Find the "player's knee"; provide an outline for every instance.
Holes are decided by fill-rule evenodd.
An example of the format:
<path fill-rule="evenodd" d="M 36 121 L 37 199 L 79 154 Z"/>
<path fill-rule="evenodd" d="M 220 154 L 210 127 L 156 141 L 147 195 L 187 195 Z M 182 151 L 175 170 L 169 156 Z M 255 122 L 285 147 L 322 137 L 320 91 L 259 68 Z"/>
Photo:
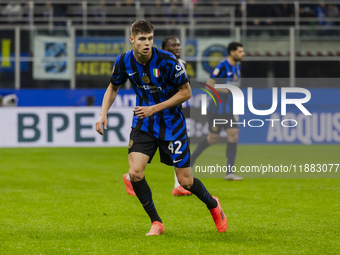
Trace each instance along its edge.
<path fill-rule="evenodd" d="M 139 171 L 136 169 L 130 168 L 129 170 L 129 174 L 131 181 L 136 182 L 141 181 L 144 177 L 143 171 Z"/>
<path fill-rule="evenodd" d="M 193 184 L 193 179 L 191 178 L 179 178 L 178 180 L 180 184 L 184 189 L 189 190 Z"/>
<path fill-rule="evenodd" d="M 219 138 L 219 136 L 208 136 L 207 140 L 210 145 L 217 143 L 217 142 Z"/>
<path fill-rule="evenodd" d="M 238 142 L 238 133 L 239 133 L 238 129 L 230 129 L 226 130 L 227 134 L 227 138 L 228 142 L 234 143 Z"/>
<path fill-rule="evenodd" d="M 229 136 L 228 137 L 228 141 L 234 143 L 236 143 L 238 140 L 238 134 L 236 133 L 237 134 L 233 134 Z"/>

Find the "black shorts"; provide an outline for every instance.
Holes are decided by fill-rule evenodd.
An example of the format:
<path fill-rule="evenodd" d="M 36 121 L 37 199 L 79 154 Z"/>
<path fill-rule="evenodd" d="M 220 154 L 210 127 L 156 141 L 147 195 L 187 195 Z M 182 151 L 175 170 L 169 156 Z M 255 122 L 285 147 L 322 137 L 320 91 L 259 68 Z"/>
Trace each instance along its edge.
<path fill-rule="evenodd" d="M 209 132 L 216 134 L 220 134 L 221 131 L 224 130 L 232 128 L 238 128 L 238 124 L 235 124 L 239 119 L 237 115 L 229 114 L 209 114 L 208 116 L 209 128 Z M 215 128 L 214 125 L 214 119 L 218 119 L 222 120 L 217 123 L 223 123 L 223 124 L 216 124 L 215 122 Z M 224 124 L 226 121 L 227 123 Z"/>
<path fill-rule="evenodd" d="M 130 134 L 129 148 L 129 152 L 139 152 L 149 156 L 150 157 L 148 163 L 151 163 L 152 159 L 158 148 L 159 148 L 160 158 L 161 162 L 167 165 L 173 166 L 177 168 L 183 168 L 190 167 L 190 151 L 188 139 L 186 138 L 182 140 L 172 141 L 168 141 L 160 140 L 150 135 L 143 131 L 133 128 Z"/>

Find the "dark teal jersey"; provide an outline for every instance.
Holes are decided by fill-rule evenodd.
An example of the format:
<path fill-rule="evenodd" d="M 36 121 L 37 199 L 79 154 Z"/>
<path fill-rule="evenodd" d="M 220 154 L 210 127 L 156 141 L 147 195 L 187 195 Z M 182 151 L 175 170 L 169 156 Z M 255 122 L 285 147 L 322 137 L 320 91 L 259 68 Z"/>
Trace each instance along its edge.
<path fill-rule="evenodd" d="M 188 79 L 181 65 L 173 54 L 153 47 L 152 50 L 152 55 L 149 61 L 144 65 L 138 63 L 133 55 L 133 50 L 119 56 L 115 62 L 113 72 L 111 76 L 111 83 L 114 85 L 122 85 L 129 79 L 136 94 L 136 106 L 151 106 L 166 101 L 178 92 L 178 88 L 187 83 Z M 187 137 L 186 124 L 181 105 L 179 105 L 156 113 L 152 116 L 142 119 L 134 115 L 133 120 L 132 127 L 146 132 L 161 140 L 171 141 L 180 140 Z"/>

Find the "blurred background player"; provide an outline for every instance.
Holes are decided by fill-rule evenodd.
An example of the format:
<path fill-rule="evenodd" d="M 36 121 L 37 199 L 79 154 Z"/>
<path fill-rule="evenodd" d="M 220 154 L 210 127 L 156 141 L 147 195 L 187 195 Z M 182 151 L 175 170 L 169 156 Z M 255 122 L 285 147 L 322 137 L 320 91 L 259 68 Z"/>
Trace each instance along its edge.
<path fill-rule="evenodd" d="M 162 42 L 162 49 L 166 51 L 170 52 L 174 54 L 178 61 L 182 66 L 185 71 L 186 66 L 186 62 L 182 59 L 180 58 L 181 54 L 181 46 L 180 41 L 177 37 L 173 36 L 168 36 L 164 38 Z"/>
<path fill-rule="evenodd" d="M 161 44 L 163 50 L 170 52 L 175 55 L 176 58 L 183 68 L 185 71 L 186 63 L 184 60 L 180 59 L 181 53 L 181 48 L 180 41 L 177 37 L 173 36 L 168 36 L 163 39 L 162 44 L 162 46 Z M 180 185 L 177 178 L 176 173 L 174 174 L 175 182 L 174 187 L 172 191 L 172 195 L 177 196 L 188 196 L 193 194 L 190 191 L 186 190 L 181 186 Z M 123 177 L 124 182 L 126 187 L 126 190 L 129 195 L 135 196 L 135 192 L 134 191 L 130 180 L 130 176 L 128 174 L 124 174 Z"/>
<path fill-rule="evenodd" d="M 239 130 L 237 124 L 230 125 L 231 119 L 233 123 L 238 121 L 238 116 L 233 115 L 233 101 L 231 93 L 228 89 L 215 89 L 219 93 L 223 104 L 215 106 L 211 100 L 208 109 L 209 135 L 202 139 L 191 156 L 193 166 L 199 155 L 209 146 L 216 143 L 219 139 L 223 126 L 227 134 L 227 143 L 226 154 L 228 170 L 224 180 L 242 180 L 242 178 L 231 171 L 232 166 L 234 166 L 235 162 Z M 227 46 L 228 58 L 220 62 L 213 71 L 208 79 L 207 84 L 213 87 L 217 82 L 231 84 L 239 86 L 240 72 L 240 66 L 238 62 L 240 62 L 244 56 L 243 45 L 237 42 L 232 42 Z M 212 124 L 214 119 L 227 119 L 228 123 L 224 126 L 219 125 L 214 128 Z"/>

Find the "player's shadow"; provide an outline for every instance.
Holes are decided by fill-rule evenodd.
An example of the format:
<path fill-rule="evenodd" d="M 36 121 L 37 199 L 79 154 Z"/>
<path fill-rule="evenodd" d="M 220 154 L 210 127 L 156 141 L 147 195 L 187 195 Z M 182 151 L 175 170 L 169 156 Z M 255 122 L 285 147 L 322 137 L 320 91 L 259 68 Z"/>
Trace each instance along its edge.
<path fill-rule="evenodd" d="M 252 230 L 237 230 L 236 227 L 229 226 L 227 231 L 223 233 L 219 233 L 212 225 L 211 229 L 204 229 L 198 225 L 197 226 L 185 229 L 187 231 L 178 231 L 178 227 L 173 230 L 169 229 L 163 234 L 167 236 L 167 239 L 173 239 L 174 242 L 178 242 L 180 240 L 185 240 L 186 243 L 191 243 L 194 245 L 200 243 L 210 243 L 215 245 L 227 243 L 231 245 L 232 244 L 245 246 L 249 245 L 250 246 L 255 245 L 259 243 L 262 245 L 273 243 L 272 238 L 274 235 L 265 229 L 261 228 L 255 228 Z M 283 236 L 287 234 L 288 235 L 288 231 L 281 230 L 279 234 Z M 248 233 L 253 232 L 252 235 Z"/>

